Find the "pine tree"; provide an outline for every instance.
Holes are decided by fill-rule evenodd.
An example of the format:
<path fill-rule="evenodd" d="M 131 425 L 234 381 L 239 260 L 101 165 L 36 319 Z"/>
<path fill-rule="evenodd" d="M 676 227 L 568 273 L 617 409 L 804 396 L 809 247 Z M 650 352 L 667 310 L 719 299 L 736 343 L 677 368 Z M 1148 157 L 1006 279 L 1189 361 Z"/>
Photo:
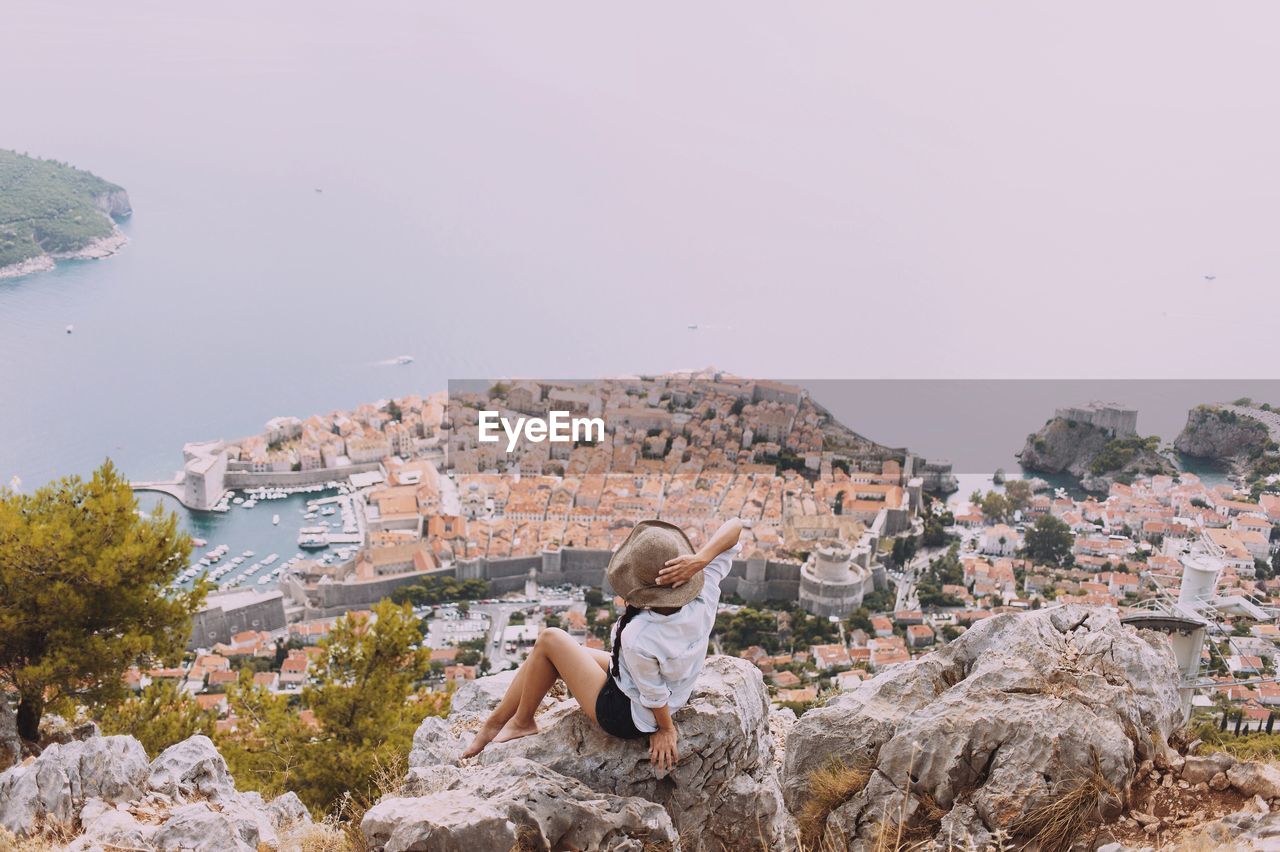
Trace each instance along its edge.
<path fill-rule="evenodd" d="M 140 517 L 128 483 L 108 460 L 87 482 L 71 476 L 28 495 L 0 490 L 0 684 L 19 694 L 18 733 L 27 740 L 37 740 L 40 718 L 47 704 L 57 702 L 107 703 L 125 696 L 123 674 L 130 665 L 167 661 L 176 663 L 189 637 L 191 616 L 205 596 L 205 588 L 170 594 L 167 587 L 190 558 L 190 538 L 177 530 L 177 517 L 158 508 L 149 517 Z"/>
<path fill-rule="evenodd" d="M 373 607 L 373 618 L 349 615 L 338 620 L 322 647 L 313 684 L 304 688 L 295 707 L 286 696 L 273 695 L 244 680 L 228 694 L 238 729 L 219 738 L 219 746 L 235 777 L 268 795 L 292 788 L 315 812 L 327 811 L 346 794 L 366 803 L 375 795 L 379 775 L 409 752 L 416 726 L 428 715 L 444 715 L 448 709 L 449 694 L 417 692 L 417 686 L 429 670 L 430 650 L 418 647 L 422 637 L 419 621 L 410 608 L 385 600 Z M 309 719 L 303 722 L 299 710 L 310 710 Z"/>
<path fill-rule="evenodd" d="M 103 733 L 109 735 L 122 734 L 132 736 L 141 743 L 149 755 L 154 756 L 169 746 L 198 734 L 213 737 L 216 718 L 214 711 L 202 709 L 196 700 L 179 687 L 176 679 L 157 680 L 144 688 L 138 696 L 102 709 L 97 713 Z"/>

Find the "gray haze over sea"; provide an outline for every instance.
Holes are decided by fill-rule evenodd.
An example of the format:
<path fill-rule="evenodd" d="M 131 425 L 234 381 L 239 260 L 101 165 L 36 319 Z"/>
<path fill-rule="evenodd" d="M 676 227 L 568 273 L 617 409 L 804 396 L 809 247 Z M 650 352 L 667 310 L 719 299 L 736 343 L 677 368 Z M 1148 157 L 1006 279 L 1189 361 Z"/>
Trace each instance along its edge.
<path fill-rule="evenodd" d="M 596 3 L 94 3 L 4 3 L 0 146 L 67 161 L 126 187 L 133 203 L 129 246 L 117 256 L 0 284 L 0 483 L 18 474 L 26 488 L 115 459 L 132 479 L 169 476 L 186 440 L 247 435 L 276 414 L 308 415 L 393 395 L 445 389 L 448 379 L 498 375 L 592 376 L 715 366 L 743 375 L 809 379 L 817 397 L 850 426 L 877 440 L 955 459 L 958 471 L 1010 467 L 1023 438 L 1062 405 L 1100 396 L 1140 405 L 1142 429 L 1172 438 L 1191 403 L 1248 394 L 1280 403 L 1271 383 L 1123 387 L 1026 383 L 1010 413 L 967 384 L 822 387 L 821 379 L 984 378 L 1266 378 L 1276 375 L 1276 273 L 1280 266 L 1280 88 L 1279 11 L 1263 3 L 910 4 L 653 3 L 626 9 Z M 401 367 L 378 364 L 403 353 L 417 360 Z"/>

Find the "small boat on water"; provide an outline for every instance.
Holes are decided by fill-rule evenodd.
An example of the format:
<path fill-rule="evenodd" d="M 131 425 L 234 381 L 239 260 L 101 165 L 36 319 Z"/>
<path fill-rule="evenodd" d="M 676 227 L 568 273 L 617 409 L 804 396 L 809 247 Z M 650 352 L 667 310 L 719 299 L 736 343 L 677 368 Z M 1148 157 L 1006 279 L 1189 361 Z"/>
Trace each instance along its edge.
<path fill-rule="evenodd" d="M 322 549 L 329 546 L 327 531 L 324 527 L 314 526 L 312 527 L 304 527 L 299 531 L 299 535 L 297 543 L 300 548 L 307 549 Z"/>
<path fill-rule="evenodd" d="M 68 334 L 72 334 L 74 329 L 74 328 L 73 324 L 68 324 L 65 330 L 67 335 Z"/>
<path fill-rule="evenodd" d="M 278 525 L 280 522 L 280 517 L 277 513 L 272 516 L 272 521 L 273 525 Z"/>
<path fill-rule="evenodd" d="M 394 360 L 396 364 L 401 365 L 406 365 L 412 363 L 414 360 L 413 356 L 409 355 L 398 355 Z"/>
<path fill-rule="evenodd" d="M 192 545 L 195 547 L 202 547 L 206 546 L 208 542 L 204 538 L 193 537 L 191 540 Z"/>

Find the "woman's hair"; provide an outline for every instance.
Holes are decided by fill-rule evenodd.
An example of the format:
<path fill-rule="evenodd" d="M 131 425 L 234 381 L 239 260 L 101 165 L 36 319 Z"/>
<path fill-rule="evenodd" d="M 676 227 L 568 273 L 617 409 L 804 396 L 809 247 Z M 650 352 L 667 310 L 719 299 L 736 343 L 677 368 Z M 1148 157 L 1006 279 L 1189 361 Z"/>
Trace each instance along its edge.
<path fill-rule="evenodd" d="M 615 636 L 613 641 L 611 675 L 616 680 L 619 676 L 620 656 L 623 632 L 630 621 L 638 614 L 644 610 L 640 607 L 628 604 L 624 615 L 619 619 Z"/>

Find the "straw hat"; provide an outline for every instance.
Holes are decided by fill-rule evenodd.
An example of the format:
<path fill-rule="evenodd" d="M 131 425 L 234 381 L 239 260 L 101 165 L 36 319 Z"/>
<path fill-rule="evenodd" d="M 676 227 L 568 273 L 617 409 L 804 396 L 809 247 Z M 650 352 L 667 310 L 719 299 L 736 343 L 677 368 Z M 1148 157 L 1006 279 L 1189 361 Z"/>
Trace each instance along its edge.
<path fill-rule="evenodd" d="M 680 607 L 692 601 L 702 589 L 704 579 L 701 571 L 677 588 L 667 585 L 657 585 L 654 580 L 667 561 L 678 556 L 694 554 L 694 548 L 683 530 L 672 524 L 657 520 L 645 520 L 637 524 L 626 539 L 613 554 L 607 568 L 608 581 L 613 590 L 630 604 L 643 607 Z"/>

